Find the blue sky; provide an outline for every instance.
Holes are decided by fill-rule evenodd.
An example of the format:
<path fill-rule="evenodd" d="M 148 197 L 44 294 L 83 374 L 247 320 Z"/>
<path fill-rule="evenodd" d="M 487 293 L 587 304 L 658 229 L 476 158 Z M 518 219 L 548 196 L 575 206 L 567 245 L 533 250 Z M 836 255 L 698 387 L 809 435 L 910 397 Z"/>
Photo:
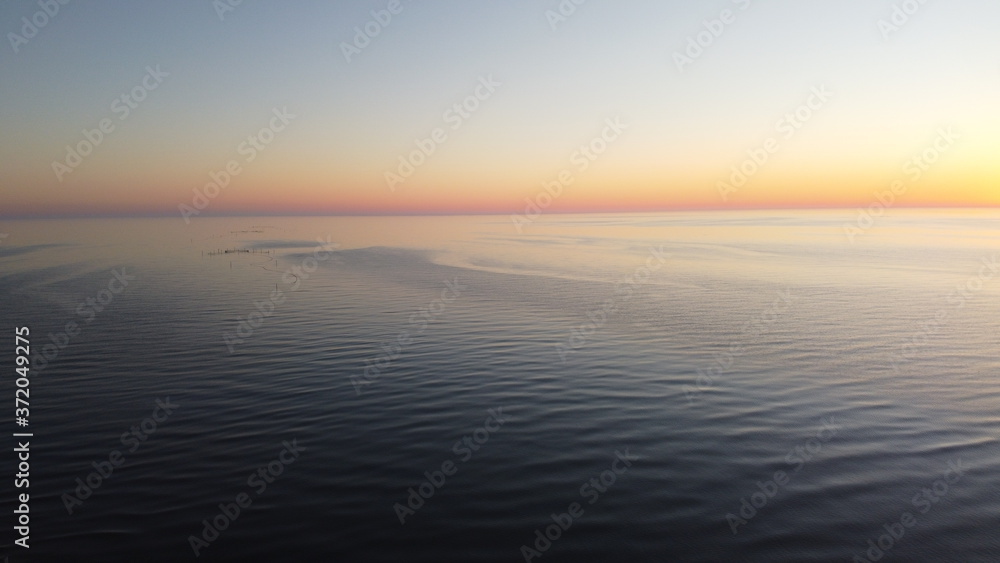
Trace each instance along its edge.
<path fill-rule="evenodd" d="M 565 165 L 573 149 L 598 134 L 603 120 L 617 116 L 630 124 L 629 132 L 560 205 L 597 208 L 619 194 L 645 208 L 679 202 L 714 204 L 715 181 L 770 133 L 776 120 L 803 102 L 811 87 L 822 84 L 835 93 L 834 101 L 811 121 L 768 174 L 759 178 L 761 201 L 777 199 L 788 186 L 827 173 L 844 180 L 839 188 L 824 184 L 818 204 L 863 198 L 895 172 L 907 154 L 929 143 L 937 126 L 958 125 L 964 133 L 963 144 L 939 173 L 952 182 L 970 182 L 969 193 L 981 194 L 996 183 L 997 94 L 1000 89 L 1000 36 L 988 22 L 999 21 L 1000 5 L 987 1 L 926 2 L 887 40 L 877 25 L 904 2 L 847 0 L 838 2 L 746 1 L 681 2 L 677 1 L 584 2 L 553 29 L 545 13 L 559 11 L 560 2 L 401 2 L 401 11 L 348 63 L 341 47 L 391 2 L 243 2 L 220 18 L 212 2 L 69 2 L 15 53 L 9 37 L 40 10 L 38 2 L 6 2 L 0 8 L 6 44 L 0 51 L 2 115 L 6 135 L 0 146 L 5 206 L 13 213 L 69 206 L 172 212 L 211 171 L 224 166 L 242 139 L 261 128 L 273 108 L 288 107 L 297 120 L 239 180 L 247 188 L 218 200 L 218 209 L 247 210 L 281 199 L 333 209 L 513 208 Z M 442 122 L 442 112 L 465 98 L 485 75 L 502 85 L 408 182 L 405 194 L 386 191 L 384 173 Z M 110 102 L 140 84 L 148 65 L 170 74 L 80 166 L 59 181 L 51 168 L 81 136 L 81 131 L 110 116 Z M 679 71 L 672 56 L 728 8 L 735 18 L 692 64 Z M 945 180 L 915 202 L 944 198 Z M 849 182 L 864 183 L 864 191 L 833 193 Z"/>

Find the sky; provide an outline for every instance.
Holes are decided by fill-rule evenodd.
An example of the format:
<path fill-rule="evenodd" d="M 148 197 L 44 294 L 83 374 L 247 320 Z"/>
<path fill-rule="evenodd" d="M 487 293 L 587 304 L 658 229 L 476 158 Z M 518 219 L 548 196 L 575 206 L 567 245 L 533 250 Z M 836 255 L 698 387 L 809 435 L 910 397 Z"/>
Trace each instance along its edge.
<path fill-rule="evenodd" d="M 899 207 L 1000 206 L 1000 41 L 1000 3 L 983 0 L 843 0 L 833 1 L 755 0 L 676 1 L 672 0 L 416 1 L 101 1 L 37 0 L 0 3 L 0 124 L 0 216 L 131 215 L 322 214 L 409 214 L 566 212 L 707 209 L 866 207 L 880 200 Z"/>

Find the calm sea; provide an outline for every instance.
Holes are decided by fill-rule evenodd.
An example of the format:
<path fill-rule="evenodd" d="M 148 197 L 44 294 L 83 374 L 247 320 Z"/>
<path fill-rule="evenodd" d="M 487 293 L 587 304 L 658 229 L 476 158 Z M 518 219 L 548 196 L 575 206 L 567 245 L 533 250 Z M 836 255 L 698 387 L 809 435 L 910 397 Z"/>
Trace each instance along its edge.
<path fill-rule="evenodd" d="M 47 220 L 0 222 L 0 309 L 6 398 L 2 554 L 14 561 L 92 561 L 599 562 L 1000 561 L 1000 212 L 894 212 L 858 229 L 855 212 L 791 212 L 549 215 L 518 227 L 508 217 L 264 218 Z M 29 405 L 15 405 L 16 328 L 30 329 Z M 16 432 L 30 432 L 30 485 L 16 489 Z M 17 494 L 29 493 L 29 550 L 17 546 Z M 14 407 L 29 409 L 26 426 L 16 426 Z"/>

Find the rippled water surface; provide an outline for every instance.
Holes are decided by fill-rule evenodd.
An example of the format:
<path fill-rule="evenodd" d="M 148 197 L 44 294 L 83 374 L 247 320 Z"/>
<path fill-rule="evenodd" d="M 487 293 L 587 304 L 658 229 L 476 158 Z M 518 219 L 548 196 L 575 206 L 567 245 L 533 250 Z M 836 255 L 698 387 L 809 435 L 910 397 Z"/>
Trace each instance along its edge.
<path fill-rule="evenodd" d="M 0 257 L 5 363 L 13 367 L 15 326 L 31 330 L 31 557 L 3 536 L 11 561 L 185 561 L 209 561 L 510 562 L 725 561 L 1000 561 L 1000 383 L 1000 214 L 914 211 L 880 218 L 868 232 L 844 234 L 853 212 L 789 212 L 544 216 L 518 229 L 508 217 L 314 218 L 117 219 L 4 222 Z M 2 460 L 7 492 L 16 469 L 9 454 Z M 9 531 L 13 508 L 4 494 Z M 13 396 L 13 375 L 3 386 Z"/>

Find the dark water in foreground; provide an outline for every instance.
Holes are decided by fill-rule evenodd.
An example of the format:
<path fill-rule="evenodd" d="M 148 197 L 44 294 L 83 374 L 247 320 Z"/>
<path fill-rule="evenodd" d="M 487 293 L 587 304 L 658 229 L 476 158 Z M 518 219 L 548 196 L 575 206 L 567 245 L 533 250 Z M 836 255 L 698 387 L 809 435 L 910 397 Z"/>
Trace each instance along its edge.
<path fill-rule="evenodd" d="M 192 536 L 201 538 L 199 561 L 524 562 L 523 545 L 539 551 L 532 562 L 684 561 L 850 561 L 868 551 L 886 561 L 1000 561 L 1000 383 L 1000 271 L 1000 215 L 912 213 L 886 217 L 851 243 L 841 228 L 851 213 L 790 213 L 551 216 L 517 231 L 507 217 L 204 219 L 186 227 L 180 219 L 6 222 L 0 225 L 0 281 L 5 393 L 14 395 L 14 327 L 31 330 L 30 423 L 22 430 L 5 414 L 5 432 L 30 431 L 30 502 L 30 551 L 13 545 L 14 437 L 3 460 L 4 553 L 14 561 L 193 561 Z M 112 468 L 88 496 L 77 480 Z M 251 249 L 210 257 L 216 249 Z M 225 530 L 203 530 L 214 518 Z"/>

